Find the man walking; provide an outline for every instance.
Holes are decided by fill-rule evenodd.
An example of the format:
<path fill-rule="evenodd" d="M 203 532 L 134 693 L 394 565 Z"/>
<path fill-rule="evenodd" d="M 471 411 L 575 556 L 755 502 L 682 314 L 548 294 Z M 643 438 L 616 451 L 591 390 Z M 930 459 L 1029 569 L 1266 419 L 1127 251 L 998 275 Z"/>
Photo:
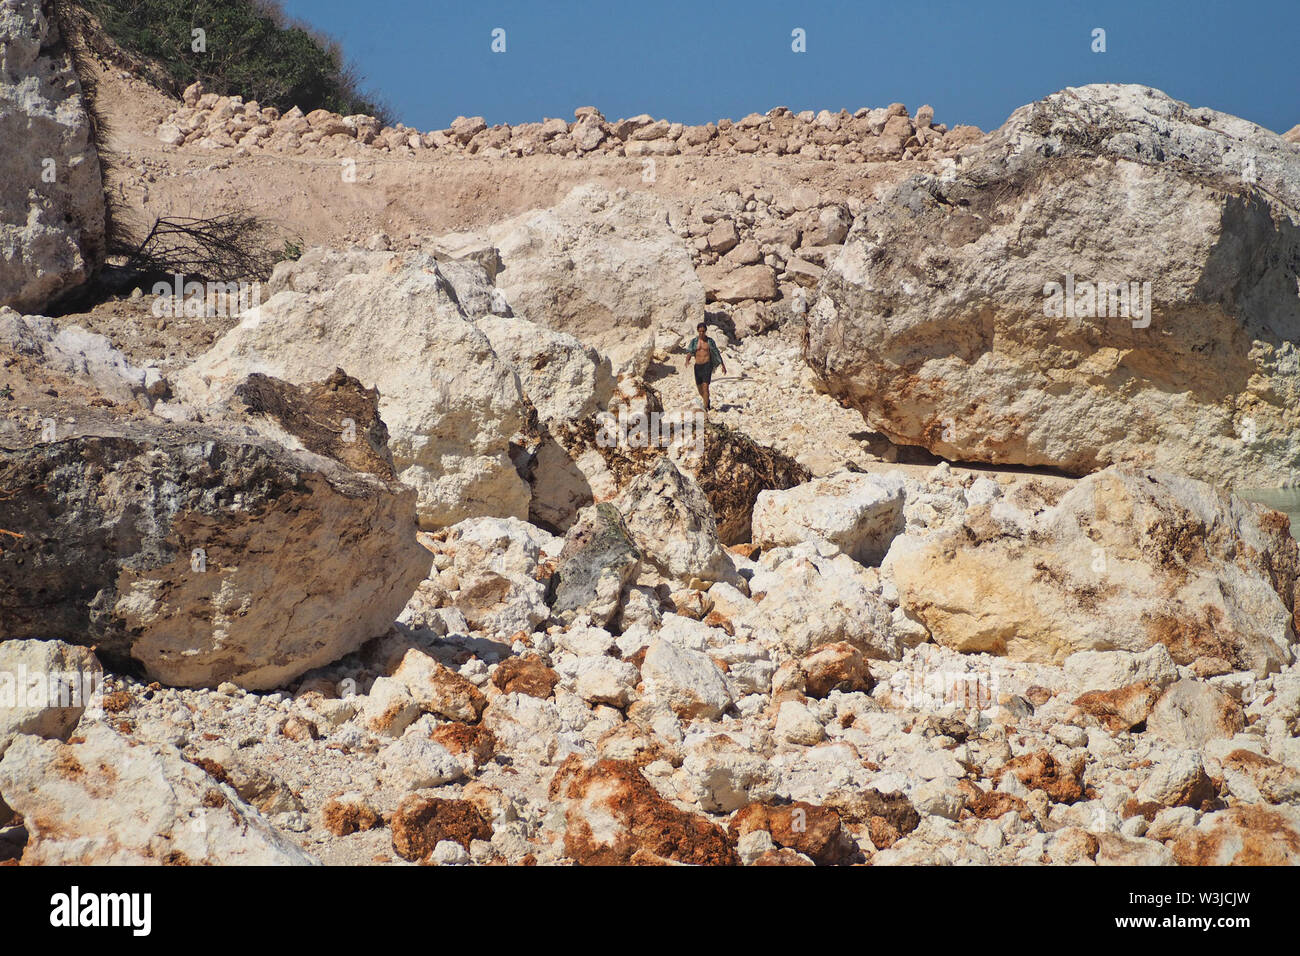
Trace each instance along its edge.
<path fill-rule="evenodd" d="M 726 368 L 716 342 L 706 334 L 707 326 L 704 321 L 697 324 L 697 335 L 689 342 L 686 359 L 687 365 L 694 361 L 694 373 L 697 390 L 703 402 L 706 411 L 711 410 L 710 393 L 710 386 L 713 370 L 720 366 L 725 374 Z"/>

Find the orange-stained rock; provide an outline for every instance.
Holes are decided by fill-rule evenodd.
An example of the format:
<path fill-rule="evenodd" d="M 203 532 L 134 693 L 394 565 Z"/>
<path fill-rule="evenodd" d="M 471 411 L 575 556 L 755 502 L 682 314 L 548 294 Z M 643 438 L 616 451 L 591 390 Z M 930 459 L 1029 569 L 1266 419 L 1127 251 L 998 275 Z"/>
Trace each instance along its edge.
<path fill-rule="evenodd" d="M 441 841 L 448 840 L 459 843 L 468 850 L 472 839 L 490 840 L 492 835 L 490 823 L 473 803 L 463 800 L 432 798 L 411 794 L 403 799 L 389 821 L 394 851 L 403 858 L 412 861 L 424 859 Z"/>
<path fill-rule="evenodd" d="M 842 826 L 839 814 L 830 808 L 800 801 L 781 806 L 752 803 L 735 812 L 730 823 L 730 829 L 738 837 L 756 830 L 768 830 L 776 846 L 794 850 L 807 856 L 820 865 L 837 865 L 852 862 L 859 854 L 858 849 Z"/>
<path fill-rule="evenodd" d="M 535 658 L 510 657 L 500 663 L 492 677 L 493 684 L 502 691 L 508 693 L 522 693 L 541 699 L 549 698 L 559 680 L 559 674 Z"/>
<path fill-rule="evenodd" d="M 845 642 L 837 642 L 819 648 L 802 659 L 801 665 L 805 674 L 805 688 L 808 695 L 814 698 L 824 698 L 834 689 L 845 693 L 868 692 L 875 685 L 865 659 L 859 649 Z"/>
<path fill-rule="evenodd" d="M 566 854 L 581 865 L 623 865 L 653 861 L 646 853 L 664 861 L 709 865 L 739 865 L 739 858 L 726 832 L 701 816 L 678 809 L 662 797 L 631 762 L 603 759 L 588 764 L 577 754 L 570 755 L 555 774 L 550 787 L 550 798 L 564 803 L 566 824 L 564 844 Z"/>
<path fill-rule="evenodd" d="M 1194 828 L 1185 828 L 1172 843 L 1174 858 L 1181 865 L 1214 866 L 1232 865 L 1253 866 L 1300 865 L 1300 810 L 1290 807 L 1241 806 L 1208 815 Z"/>
<path fill-rule="evenodd" d="M 998 778 L 1008 772 L 1013 773 L 1026 787 L 1044 791 L 1054 803 L 1072 803 L 1083 797 L 1083 787 L 1080 779 L 1083 769 L 1082 763 L 1068 768 L 1063 766 L 1044 749 L 1036 752 L 1016 757 L 1006 763 L 998 772 Z"/>
<path fill-rule="evenodd" d="M 1160 689 L 1148 683 L 1139 683 L 1107 691 L 1089 691 L 1076 698 L 1073 703 L 1086 714 L 1095 718 L 1108 730 L 1114 732 L 1129 731 L 1146 720 L 1160 695 Z"/>

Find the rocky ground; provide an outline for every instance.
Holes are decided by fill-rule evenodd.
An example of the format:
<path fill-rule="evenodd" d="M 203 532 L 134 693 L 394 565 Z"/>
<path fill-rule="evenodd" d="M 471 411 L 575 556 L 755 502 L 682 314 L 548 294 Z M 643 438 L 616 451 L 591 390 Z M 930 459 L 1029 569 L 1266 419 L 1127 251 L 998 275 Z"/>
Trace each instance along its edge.
<path fill-rule="evenodd" d="M 1295 652 L 1300 552 L 1284 517 L 1224 490 L 1265 457 L 1284 475 L 1294 458 L 1282 430 L 1294 405 L 1296 147 L 1267 131 L 1133 87 L 1086 87 L 1028 106 L 990 137 L 899 106 L 798 116 L 782 111 L 694 128 L 646 117 L 609 121 L 592 110 L 511 129 L 462 118 L 445 131 L 384 130 L 365 118 L 272 112 L 193 88 L 171 101 L 106 53 L 92 63 L 109 126 L 103 179 L 128 216 L 265 208 L 303 249 L 279 264 L 244 310 L 208 289 L 166 305 L 147 288 L 51 318 L 30 303 L 78 280 L 90 251 L 67 226 L 43 261 L 35 233 L 14 232 L 26 252 L 0 315 L 0 859 L 10 863 L 545 864 L 1271 864 L 1300 862 L 1300 667 Z M 1096 315 L 1045 324 L 1034 291 L 1059 271 L 1096 272 L 1146 251 L 1157 224 L 1140 214 L 1089 246 L 1096 222 L 1131 192 L 1184 199 L 1179 268 L 1163 269 L 1162 323 L 1117 334 Z M 728 363 L 702 416 L 682 346 L 705 319 Z M 25 67 L 56 78 L 70 69 L 54 42 L 37 42 Z M 38 37 L 40 3 L 27 0 L 12 12 Z M 1228 177 L 1242 156 L 1256 163 L 1252 184 Z M 71 96 L 74 76 L 41 94 Z M 1008 254 L 1038 271 L 1007 270 Z"/>

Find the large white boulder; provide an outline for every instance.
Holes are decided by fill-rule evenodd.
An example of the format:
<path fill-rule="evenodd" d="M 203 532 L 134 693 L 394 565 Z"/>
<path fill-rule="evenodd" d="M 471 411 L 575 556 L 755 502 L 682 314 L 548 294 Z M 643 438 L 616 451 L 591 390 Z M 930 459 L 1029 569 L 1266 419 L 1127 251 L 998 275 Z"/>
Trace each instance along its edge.
<path fill-rule="evenodd" d="M 643 554 L 663 575 L 687 583 L 696 578 L 706 581 L 738 582 L 740 577 L 729 552 L 719 544 L 716 518 L 708 499 L 692 478 L 680 471 L 669 457 L 658 458 L 653 467 L 627 485 L 613 504 L 619 509 L 631 537 Z"/>
<path fill-rule="evenodd" d="M 177 378 L 176 393 L 189 402 L 204 405 L 224 399 L 243 376 L 255 370 L 297 383 L 322 378 L 338 367 L 380 392 L 380 412 L 390 431 L 390 445 L 401 480 L 417 489 L 421 526 L 440 527 L 481 515 L 527 517 L 529 490 L 509 459 L 509 442 L 523 424 L 522 390 L 513 369 L 496 355 L 487 336 L 471 321 L 497 305 L 482 268 L 472 264 L 438 261 L 428 254 L 357 253 L 359 264 L 304 265 L 312 274 L 299 283 L 287 268 L 277 281 L 286 288 L 241 316 L 241 322 Z M 309 291 L 290 291 L 300 285 Z"/>
<path fill-rule="evenodd" d="M 1288 531 L 1286 518 L 1189 478 L 1111 468 L 1081 480 L 1063 495 L 1049 488 L 1027 489 L 1027 511 L 1005 497 L 967 509 L 963 520 L 933 533 L 897 537 L 881 569 L 896 587 L 902 608 L 926 626 L 936 642 L 964 652 L 985 652 L 1030 661 L 1062 663 L 1078 652 L 1120 650 L 1138 653 L 1163 643 L 1176 663 L 1191 664 L 1199 658 L 1220 658 L 1238 670 L 1250 669 L 1262 676 L 1293 660 L 1293 610 L 1297 570 L 1297 546 Z M 1135 665 L 1135 679 L 1151 669 Z"/>
<path fill-rule="evenodd" d="M 768 547 L 788 546 L 807 541 L 827 541 L 863 564 L 879 563 L 895 537 L 904 528 L 904 482 L 901 476 L 878 476 L 843 472 L 817 479 L 786 490 L 769 490 L 758 493 L 752 515 L 753 543 Z"/>
<path fill-rule="evenodd" d="M 0 794 L 23 817 L 30 836 L 21 861 L 29 865 L 312 865 L 317 861 L 272 828 L 267 819 L 241 799 L 229 785 L 217 781 L 170 746 L 139 744 L 98 723 L 81 729 L 76 742 L 67 744 L 24 734 L 15 739 L 0 762 Z"/>
<path fill-rule="evenodd" d="M 56 641 L 28 640 L 0 641 L 0 757 L 18 735 L 25 734 L 54 739 L 65 739 L 76 726 L 87 706 L 96 701 L 103 676 L 101 667 L 92 650 Z"/>
<path fill-rule="evenodd" d="M 515 309 L 532 321 L 574 335 L 612 360 L 614 373 L 643 372 L 653 351 L 653 331 L 660 327 L 686 331 L 704 318 L 704 291 L 692 265 L 688 248 L 669 223 L 669 209 L 659 198 L 645 191 L 609 190 L 595 183 L 575 187 L 559 204 L 549 209 L 530 212 L 484 230 L 499 251 L 503 266 L 495 281 Z"/>
<path fill-rule="evenodd" d="M 415 492 L 386 475 L 353 470 L 328 454 L 348 413 L 358 436 L 340 457 L 371 447 L 360 438 L 382 428 L 375 417 L 374 395 L 347 387 L 302 389 L 264 379 L 260 394 L 283 403 L 278 437 L 258 433 L 251 417 L 184 425 L 87 409 L 74 423 L 62 423 L 58 441 L 24 441 L 0 450 L 0 470 L 21 494 L 0 496 L 0 528 L 20 536 L 0 551 L 0 633 L 17 638 L 53 638 L 96 647 L 102 660 L 118 668 L 135 661 L 154 681 L 183 686 L 213 686 L 228 680 L 252 689 L 278 688 L 308 670 L 331 662 L 387 631 L 430 566 L 430 555 L 416 542 Z M 388 465 L 373 449 L 360 457 L 381 470 Z"/>
<path fill-rule="evenodd" d="M 656 639 L 649 645 L 641 669 L 646 696 L 666 706 L 683 718 L 717 719 L 732 703 L 732 698 L 723 674 L 716 664 L 704 653 L 675 645 L 666 640 Z"/>
<path fill-rule="evenodd" d="M 476 320 L 477 327 L 486 334 L 497 356 L 513 367 L 519 376 L 524 393 L 536 409 L 541 422 L 565 421 L 574 422 L 605 409 L 613 393 L 614 386 L 609 361 L 570 334 L 558 332 L 518 316 L 487 315 Z"/>
<path fill-rule="evenodd" d="M 1064 90 L 1017 110 L 998 131 L 965 151 L 955 175 L 910 177 L 864 211 L 810 301 L 806 357 L 833 395 L 859 409 L 869 424 L 899 444 L 919 445 L 949 459 L 1051 466 L 1081 475 L 1118 463 L 1177 472 L 1225 485 L 1278 486 L 1300 477 L 1300 352 L 1300 301 L 1295 264 L 1300 255 L 1300 151 L 1272 132 L 1233 116 L 1181 103 L 1142 85 L 1094 85 Z"/>
<path fill-rule="evenodd" d="M 810 542 L 791 548 L 780 548 L 764 553 L 748 584 L 753 600 L 745 600 L 741 594 L 715 585 L 709 592 L 719 613 L 753 629 L 765 644 L 782 647 L 787 653 L 801 656 L 826 644 L 847 642 L 872 659 L 897 659 L 905 648 L 905 639 L 892 628 L 890 610 L 881 597 L 875 569 L 869 569 L 827 545 L 823 554 Z"/>

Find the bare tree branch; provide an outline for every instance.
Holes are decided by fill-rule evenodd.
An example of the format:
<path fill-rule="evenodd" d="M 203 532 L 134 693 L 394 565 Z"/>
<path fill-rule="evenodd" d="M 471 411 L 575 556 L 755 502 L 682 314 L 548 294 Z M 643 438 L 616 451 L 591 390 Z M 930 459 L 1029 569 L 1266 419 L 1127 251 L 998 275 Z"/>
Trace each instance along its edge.
<path fill-rule="evenodd" d="M 142 242 L 128 254 L 125 268 L 144 273 L 179 273 L 207 280 L 224 282 L 263 281 L 269 277 L 276 262 L 282 257 L 270 244 L 267 224 L 256 216 L 232 212 L 209 218 L 167 217 L 157 219 Z"/>

